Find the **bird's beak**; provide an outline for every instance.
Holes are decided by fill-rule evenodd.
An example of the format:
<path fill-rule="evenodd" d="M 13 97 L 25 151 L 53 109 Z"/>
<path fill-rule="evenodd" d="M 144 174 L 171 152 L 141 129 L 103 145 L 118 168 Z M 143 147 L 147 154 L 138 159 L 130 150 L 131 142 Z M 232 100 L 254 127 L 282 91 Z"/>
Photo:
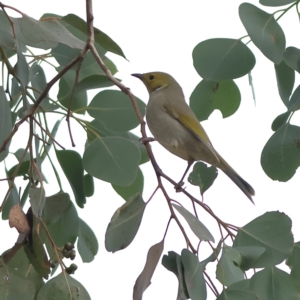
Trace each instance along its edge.
<path fill-rule="evenodd" d="M 132 74 L 130 75 L 140 79 L 141 81 L 142 79 L 142 74 L 136 73 L 134 74 Z"/>

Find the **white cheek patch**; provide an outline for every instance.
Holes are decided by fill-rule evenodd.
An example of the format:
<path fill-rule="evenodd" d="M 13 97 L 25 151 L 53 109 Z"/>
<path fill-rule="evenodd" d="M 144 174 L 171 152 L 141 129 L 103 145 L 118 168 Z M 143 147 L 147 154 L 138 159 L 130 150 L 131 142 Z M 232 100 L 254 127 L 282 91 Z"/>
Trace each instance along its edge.
<path fill-rule="evenodd" d="M 159 91 L 160 90 L 166 87 L 168 85 L 164 85 L 164 86 L 159 87 L 153 90 L 153 92 Z"/>

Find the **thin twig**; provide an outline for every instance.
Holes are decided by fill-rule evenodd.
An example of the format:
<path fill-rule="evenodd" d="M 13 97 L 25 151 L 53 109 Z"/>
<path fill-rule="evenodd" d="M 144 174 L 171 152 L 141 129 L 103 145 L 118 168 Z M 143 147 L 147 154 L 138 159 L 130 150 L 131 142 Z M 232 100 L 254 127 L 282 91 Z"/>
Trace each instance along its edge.
<path fill-rule="evenodd" d="M 52 137 L 52 136 L 48 131 L 44 129 L 38 120 L 34 117 L 33 118 L 36 123 L 41 129 L 44 133 L 45 132 L 48 137 L 55 143 L 64 150 L 65 150 L 65 146 L 64 148 L 61 144 L 56 141 L 54 137 Z M 47 142 L 46 143 L 49 145 Z"/>

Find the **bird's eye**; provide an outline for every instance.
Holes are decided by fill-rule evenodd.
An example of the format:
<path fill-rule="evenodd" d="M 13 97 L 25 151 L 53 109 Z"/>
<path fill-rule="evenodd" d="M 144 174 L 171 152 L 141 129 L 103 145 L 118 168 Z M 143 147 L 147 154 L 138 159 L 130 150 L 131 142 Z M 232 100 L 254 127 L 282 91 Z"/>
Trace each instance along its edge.
<path fill-rule="evenodd" d="M 151 80 L 155 79 L 154 78 L 154 75 L 150 75 L 149 78 Z"/>

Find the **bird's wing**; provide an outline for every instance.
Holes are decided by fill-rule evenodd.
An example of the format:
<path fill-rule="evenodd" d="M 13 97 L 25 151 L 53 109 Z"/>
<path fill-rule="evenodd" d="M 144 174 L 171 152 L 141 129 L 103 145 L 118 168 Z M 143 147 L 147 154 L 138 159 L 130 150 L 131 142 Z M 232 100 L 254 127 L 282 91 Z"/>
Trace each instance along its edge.
<path fill-rule="evenodd" d="M 198 121 L 198 120 L 186 114 L 180 112 L 180 113 L 168 108 L 169 107 L 165 106 L 166 111 L 173 117 L 176 119 L 186 128 L 197 138 L 206 146 L 215 157 L 219 160 L 219 156 L 215 149 L 213 147 L 210 141 L 208 136 L 205 131 L 201 125 Z"/>

